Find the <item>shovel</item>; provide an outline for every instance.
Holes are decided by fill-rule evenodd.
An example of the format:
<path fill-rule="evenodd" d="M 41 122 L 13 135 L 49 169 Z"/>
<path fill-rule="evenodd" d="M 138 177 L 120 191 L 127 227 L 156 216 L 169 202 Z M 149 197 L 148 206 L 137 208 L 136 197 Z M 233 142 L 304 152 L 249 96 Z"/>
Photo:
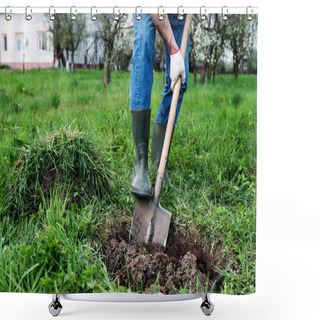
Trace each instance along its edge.
<path fill-rule="evenodd" d="M 134 240 L 147 243 L 150 241 L 166 246 L 166 245 L 172 213 L 161 207 L 159 202 L 160 194 L 164 176 L 164 173 L 167 161 L 170 143 L 176 114 L 176 110 L 181 86 L 181 78 L 180 76 L 175 85 L 173 93 L 169 116 L 159 166 L 156 179 L 154 195 L 152 199 L 137 198 L 136 204 L 130 231 L 129 239 L 129 243 Z M 190 26 L 191 25 L 192 15 L 188 14 L 186 18 L 180 49 L 183 59 L 185 56 L 186 50 Z"/>

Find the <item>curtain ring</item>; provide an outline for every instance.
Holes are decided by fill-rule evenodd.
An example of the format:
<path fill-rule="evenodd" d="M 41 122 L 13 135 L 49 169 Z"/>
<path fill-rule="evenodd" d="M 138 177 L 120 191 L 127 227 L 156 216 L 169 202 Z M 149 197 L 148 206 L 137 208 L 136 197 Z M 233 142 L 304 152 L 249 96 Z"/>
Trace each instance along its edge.
<path fill-rule="evenodd" d="M 201 20 L 205 20 L 206 19 L 207 9 L 206 10 L 205 6 L 201 6 L 200 9 L 200 16 Z M 204 14 L 202 11 L 204 8 Z"/>
<path fill-rule="evenodd" d="M 183 6 L 179 6 L 178 8 L 177 19 L 179 20 L 183 20 L 184 18 L 183 14 L 184 16 L 184 10 Z M 181 10 L 183 12 L 180 12 L 180 8 Z"/>
<path fill-rule="evenodd" d="M 91 19 L 92 21 L 96 21 L 97 19 L 97 15 L 96 16 L 97 13 L 97 9 L 95 9 L 95 12 L 96 14 L 93 14 L 93 8 L 97 8 L 95 6 L 91 7 L 91 11 L 90 9 L 91 15 Z"/>
<path fill-rule="evenodd" d="M 30 6 L 26 6 L 25 11 L 25 18 L 28 22 L 29 21 L 33 18 L 32 17 L 29 13 L 28 15 L 28 10 L 30 7 L 30 14 L 32 12 L 32 8 L 31 10 Z"/>
<path fill-rule="evenodd" d="M 223 6 L 222 8 L 221 15 L 222 13 L 222 18 L 225 22 L 228 18 L 228 10 L 227 6 Z M 224 9 L 226 9 L 226 12 L 224 12 Z"/>
<path fill-rule="evenodd" d="M 6 6 L 5 9 L 5 17 L 6 21 L 10 21 L 12 18 L 13 17 L 9 14 L 8 13 L 8 8 L 10 8 L 10 6 Z M 12 12 L 11 8 L 10 10 L 10 14 Z"/>
<path fill-rule="evenodd" d="M 49 9 L 49 19 L 52 21 L 56 20 L 55 19 L 55 11 L 54 6 L 50 6 Z M 54 13 L 51 12 L 52 9 Z"/>
<path fill-rule="evenodd" d="M 71 6 L 70 9 L 70 18 L 73 22 L 74 21 L 77 19 L 77 15 L 76 17 L 75 13 L 73 13 L 73 8 L 74 10 L 75 6 Z M 76 12 L 77 12 L 76 8 L 75 11 Z"/>
<path fill-rule="evenodd" d="M 140 9 L 140 13 L 142 13 L 142 11 L 141 6 L 138 6 L 135 8 L 136 20 L 139 21 L 142 19 L 142 16 L 138 14 L 138 7 Z"/>
<path fill-rule="evenodd" d="M 159 6 L 158 9 L 158 20 L 162 21 L 164 18 L 163 13 L 164 15 L 164 11 L 163 6 Z M 162 14 L 160 14 L 160 8 L 162 8 Z"/>
<path fill-rule="evenodd" d="M 114 20 L 117 21 L 120 19 L 120 11 L 118 7 L 119 6 L 115 6 L 113 9 L 113 12 Z M 117 9 L 118 12 L 116 13 L 115 11 L 117 7 L 118 11 Z"/>
<path fill-rule="evenodd" d="M 246 17 L 248 21 L 251 21 L 253 18 L 253 10 L 251 6 L 248 6 L 246 9 Z M 249 8 L 251 8 L 251 12 L 249 15 Z"/>

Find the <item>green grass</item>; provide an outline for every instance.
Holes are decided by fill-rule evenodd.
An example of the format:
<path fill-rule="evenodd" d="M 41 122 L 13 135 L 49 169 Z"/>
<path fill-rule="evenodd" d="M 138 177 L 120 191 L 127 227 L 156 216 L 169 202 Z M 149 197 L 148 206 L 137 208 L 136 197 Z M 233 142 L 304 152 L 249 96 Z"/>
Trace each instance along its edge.
<path fill-rule="evenodd" d="M 20 155 L 13 169 L 8 182 L 8 187 L 5 191 L 6 195 L 3 208 L 6 210 L 8 215 L 20 217 L 23 214 L 29 214 L 38 210 L 41 200 L 45 201 L 50 199 L 50 191 L 55 187 L 64 190 L 68 193 L 68 204 L 76 203 L 80 206 L 88 204 L 94 196 L 100 199 L 108 197 L 111 192 L 111 187 L 112 173 L 108 167 L 108 161 L 103 154 L 93 142 L 89 140 L 87 136 L 76 129 L 61 127 L 60 129 L 49 133 L 45 138 L 30 145 L 24 143 L 19 139 L 20 148 L 12 147 L 16 150 L 20 150 Z"/>
<path fill-rule="evenodd" d="M 107 220 L 117 221 L 124 215 L 130 219 L 134 210 L 135 200 L 130 191 L 133 157 L 133 144 L 131 134 L 129 102 L 130 73 L 117 72 L 112 73 L 112 83 L 104 89 L 102 72 L 93 70 L 78 70 L 72 75 L 62 70 L 36 70 L 26 71 L 8 70 L 0 73 L 0 247 L 0 291 L 37 292 L 55 292 L 56 286 L 60 292 L 130 292 L 130 287 L 121 287 L 110 279 L 102 262 L 101 247 L 105 240 L 101 230 Z M 256 85 L 257 79 L 255 75 L 240 75 L 236 81 L 232 75 L 217 75 L 215 84 L 194 85 L 190 74 L 189 87 L 185 95 L 172 143 L 168 166 L 173 187 L 165 188 L 161 195 L 161 205 L 173 213 L 172 226 L 178 218 L 181 228 L 192 223 L 213 250 L 219 244 L 223 245 L 227 266 L 222 272 L 225 276 L 222 293 L 237 294 L 255 292 L 255 224 L 256 156 Z M 39 208 L 32 215 L 13 220 L 4 209 L 8 181 L 19 155 L 21 146 L 35 143 L 63 126 L 77 128 L 96 144 L 109 160 L 110 170 L 114 172 L 113 191 L 111 198 L 94 199 L 88 204 L 81 206 L 67 206 L 57 190 L 53 190 L 50 200 L 41 202 Z M 155 73 L 152 97 L 152 120 L 155 119 L 162 93 L 162 74 Z M 186 293 L 183 287 L 180 292 Z"/>

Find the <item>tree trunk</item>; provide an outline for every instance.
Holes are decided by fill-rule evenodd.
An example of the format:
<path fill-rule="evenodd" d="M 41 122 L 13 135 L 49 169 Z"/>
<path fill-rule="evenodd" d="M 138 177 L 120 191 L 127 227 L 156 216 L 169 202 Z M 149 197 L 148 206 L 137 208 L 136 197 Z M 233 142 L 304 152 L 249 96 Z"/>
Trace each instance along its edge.
<path fill-rule="evenodd" d="M 69 52 L 67 48 L 66 50 L 66 69 L 68 73 L 69 71 Z"/>
<path fill-rule="evenodd" d="M 217 63 L 214 63 L 212 70 L 212 82 L 214 85 L 215 81 L 216 71 Z"/>
<path fill-rule="evenodd" d="M 207 70 L 208 66 L 208 60 L 210 60 L 213 52 L 213 44 L 211 44 L 208 49 L 208 51 L 206 56 L 203 62 L 203 66 L 202 68 L 200 80 L 200 84 L 202 84 L 204 83 Z"/>
<path fill-rule="evenodd" d="M 194 49 L 194 33 L 193 28 L 191 28 L 189 44 L 189 54 L 190 60 L 192 59 L 193 77 L 193 83 L 196 84 L 197 82 L 196 75 L 197 77 L 196 70 L 196 65 Z"/>
<path fill-rule="evenodd" d="M 211 79 L 212 70 L 212 66 L 210 65 L 208 65 L 207 72 L 207 83 L 210 83 Z"/>
<path fill-rule="evenodd" d="M 234 57 L 234 66 L 233 66 L 235 78 L 236 79 L 238 78 L 239 66 L 240 60 L 236 54 Z"/>
<path fill-rule="evenodd" d="M 66 60 L 64 55 L 63 50 L 61 47 L 60 42 L 57 46 L 57 50 L 56 48 L 57 54 L 57 60 L 58 60 L 62 59 L 61 60 L 64 68 L 66 65 Z"/>
<path fill-rule="evenodd" d="M 216 75 L 215 71 L 213 71 L 212 76 L 212 84 L 215 84 L 215 77 Z"/>
<path fill-rule="evenodd" d="M 193 74 L 193 83 L 195 84 L 197 83 L 197 79 L 196 64 L 195 56 L 193 53 L 192 58 Z"/>
<path fill-rule="evenodd" d="M 206 62 L 205 62 L 202 68 L 201 73 L 200 79 L 199 83 L 202 84 L 204 83 L 206 74 L 206 71 L 208 63 Z"/>
<path fill-rule="evenodd" d="M 95 69 L 98 65 L 99 67 L 98 52 L 97 40 L 95 40 L 94 45 L 94 56 L 95 66 L 94 65 Z"/>
<path fill-rule="evenodd" d="M 111 52 L 109 49 L 107 52 L 106 58 L 104 64 L 104 86 L 106 87 L 111 81 Z"/>
<path fill-rule="evenodd" d="M 236 81 L 238 77 L 238 62 L 236 62 L 234 70 L 235 77 Z"/>
<path fill-rule="evenodd" d="M 75 73 L 74 72 L 74 51 L 72 51 L 71 58 L 71 74 Z"/>
<path fill-rule="evenodd" d="M 85 52 L 84 61 L 84 69 L 87 69 L 88 60 L 87 55 L 88 57 L 88 51 L 86 48 Z"/>

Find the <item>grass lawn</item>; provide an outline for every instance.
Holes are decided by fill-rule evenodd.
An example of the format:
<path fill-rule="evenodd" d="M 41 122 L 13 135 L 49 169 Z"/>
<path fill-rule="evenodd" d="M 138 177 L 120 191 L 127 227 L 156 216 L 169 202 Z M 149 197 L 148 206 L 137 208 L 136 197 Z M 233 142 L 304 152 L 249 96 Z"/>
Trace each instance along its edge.
<path fill-rule="evenodd" d="M 37 70 L 25 71 L 7 70 L 0 72 L 0 268 L 0 291 L 54 293 L 56 288 L 61 292 L 132 292 L 130 286 L 121 285 L 109 275 L 103 260 L 103 247 L 109 240 L 111 226 L 125 220 L 130 221 L 134 210 L 135 200 L 130 191 L 133 166 L 133 144 L 131 133 L 129 102 L 130 73 L 114 72 L 110 86 L 103 88 L 103 71 L 89 70 L 76 70 L 73 75 L 63 70 Z M 218 245 L 223 246 L 223 257 L 226 261 L 225 268 L 217 270 L 224 276 L 221 292 L 228 294 L 242 294 L 255 292 L 256 208 L 255 201 L 256 179 L 256 100 L 257 76 L 240 74 L 237 81 L 232 75 L 217 75 L 215 84 L 193 84 L 193 75 L 190 75 L 189 86 L 184 98 L 171 147 L 168 167 L 173 187 L 164 188 L 161 194 L 161 205 L 173 213 L 171 228 L 194 230 L 197 237 L 205 240 L 211 251 Z M 9 178 L 20 153 L 19 148 L 24 145 L 31 145 L 44 138 L 53 131 L 63 127 L 80 130 L 96 145 L 107 162 L 112 176 L 112 191 L 101 198 L 92 197 L 90 203 L 68 205 L 57 189 L 53 190 L 50 199 L 42 199 L 32 214 L 11 216 L 4 208 Z M 152 96 L 152 122 L 156 117 L 162 90 L 162 74 L 155 72 Z M 181 287 L 176 292 L 187 293 L 185 288 Z"/>

